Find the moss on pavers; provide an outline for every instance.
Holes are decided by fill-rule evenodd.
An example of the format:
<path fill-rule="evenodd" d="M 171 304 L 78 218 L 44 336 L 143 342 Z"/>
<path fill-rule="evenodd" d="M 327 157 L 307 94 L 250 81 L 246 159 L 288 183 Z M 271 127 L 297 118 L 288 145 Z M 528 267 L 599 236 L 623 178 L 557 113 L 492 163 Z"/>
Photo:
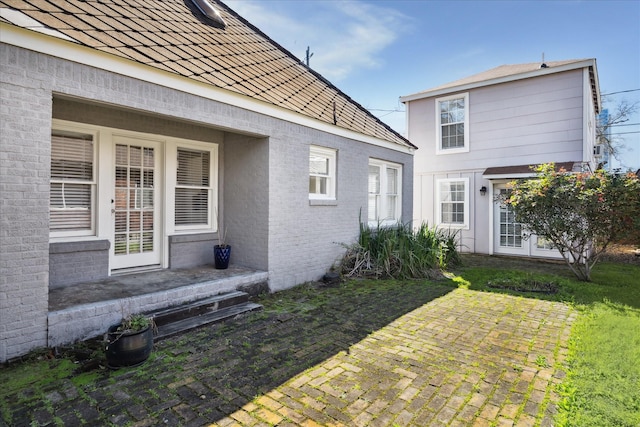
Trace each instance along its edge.
<path fill-rule="evenodd" d="M 555 379 L 552 369 L 536 366 L 535 359 L 542 354 L 553 367 L 561 361 L 569 326 L 569 309 L 563 304 L 457 289 L 448 282 L 441 283 L 374 281 L 353 281 L 336 288 L 324 288 L 311 284 L 259 298 L 265 309 L 227 323 L 198 329 L 157 343 L 151 359 L 140 367 L 115 371 L 97 368 L 88 372 L 58 371 L 59 359 L 32 361 L 9 365 L 0 371 L 5 386 L 0 392 L 3 419 L 9 425 L 84 423 L 107 425 L 202 425 L 210 422 L 219 425 L 437 425 L 445 420 L 455 425 L 483 419 L 489 422 L 541 420 L 551 412 L 553 397 L 548 391 Z M 19 371 L 37 363 L 48 364 L 52 372 L 18 383 Z M 552 317 L 553 323 L 540 321 Z"/>
<path fill-rule="evenodd" d="M 326 414 L 339 413 L 350 417 L 349 425 L 467 425 L 476 421 L 490 425 L 534 425 L 553 412 L 553 370 L 537 365 L 531 357 L 543 351 L 555 363 L 559 363 L 573 317 L 569 308 L 563 304 L 459 289 L 422 306 L 369 335 L 346 351 L 337 354 L 287 382 L 282 388 L 301 392 L 295 400 L 305 407 L 316 407 Z M 353 393 L 367 383 L 367 393 L 378 398 L 373 400 L 363 399 L 360 392 Z M 346 409 L 339 410 L 326 403 L 337 397 Z M 530 320 L 554 317 L 553 325 Z M 545 388 L 542 394 L 533 386 Z M 316 419 L 323 426 L 327 421 Z"/>

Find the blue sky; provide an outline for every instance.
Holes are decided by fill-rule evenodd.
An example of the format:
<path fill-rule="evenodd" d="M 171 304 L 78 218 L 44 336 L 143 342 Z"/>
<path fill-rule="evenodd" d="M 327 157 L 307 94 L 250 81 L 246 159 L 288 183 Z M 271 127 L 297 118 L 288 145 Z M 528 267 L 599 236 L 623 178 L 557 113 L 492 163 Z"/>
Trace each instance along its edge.
<path fill-rule="evenodd" d="M 597 58 L 600 87 L 603 94 L 628 91 L 604 96 L 604 108 L 612 109 L 623 98 L 630 102 L 640 102 L 640 0 L 608 1 L 587 0 L 583 1 L 413 1 L 263 0 L 223 0 L 226 4 L 300 59 L 304 60 L 308 45 L 312 54 L 310 66 L 359 103 L 370 110 L 398 132 L 404 134 L 406 125 L 403 105 L 398 100 L 400 96 L 411 94 L 502 65 L 541 61 L 543 53 L 546 61 L 588 58 Z M 624 147 L 620 148 L 621 160 L 613 165 L 635 169 L 640 168 L 640 111 L 628 121 L 638 125 L 615 128 L 613 132 L 625 132 Z"/>

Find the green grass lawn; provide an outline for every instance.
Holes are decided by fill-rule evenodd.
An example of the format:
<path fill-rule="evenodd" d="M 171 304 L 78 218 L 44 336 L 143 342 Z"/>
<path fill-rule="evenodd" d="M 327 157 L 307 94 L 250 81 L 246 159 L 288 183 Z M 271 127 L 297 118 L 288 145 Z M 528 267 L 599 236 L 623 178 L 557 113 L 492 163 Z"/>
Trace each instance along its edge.
<path fill-rule="evenodd" d="M 519 285 L 512 288 L 539 290 L 554 288 L 557 293 L 517 292 L 523 296 L 567 302 L 576 308 L 579 314 L 573 328 L 569 346 L 570 353 L 565 366 L 559 367 L 568 373 L 559 390 L 561 400 L 556 421 L 556 426 L 607 427 L 640 426 L 640 265 L 601 263 L 596 266 L 590 283 L 577 281 L 563 271 L 559 265 L 532 264 L 532 268 L 526 268 L 520 263 L 511 268 L 508 260 L 502 260 L 499 268 L 476 262 L 472 266 L 460 268 L 456 281 L 475 290 L 514 293 L 504 284 Z M 551 270 L 553 274 L 542 273 Z"/>

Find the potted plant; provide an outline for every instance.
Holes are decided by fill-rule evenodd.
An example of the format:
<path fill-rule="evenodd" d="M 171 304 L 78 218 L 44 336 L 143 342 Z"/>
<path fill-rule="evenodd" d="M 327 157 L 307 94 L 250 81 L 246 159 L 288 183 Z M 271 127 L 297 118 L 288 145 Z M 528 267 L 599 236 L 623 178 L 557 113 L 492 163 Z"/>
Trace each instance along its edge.
<path fill-rule="evenodd" d="M 222 229 L 220 218 L 217 214 L 218 220 L 218 244 L 214 246 L 214 253 L 215 269 L 227 269 L 229 265 L 231 249 L 231 246 L 226 243 L 226 229 Z"/>
<path fill-rule="evenodd" d="M 122 319 L 121 323 L 113 325 L 109 328 L 106 337 L 106 353 L 107 365 L 111 368 L 116 368 L 128 366 L 136 366 L 141 364 L 148 359 L 153 347 L 153 340 L 154 324 L 153 319 L 147 317 L 141 314 L 134 314 L 126 317 Z"/>

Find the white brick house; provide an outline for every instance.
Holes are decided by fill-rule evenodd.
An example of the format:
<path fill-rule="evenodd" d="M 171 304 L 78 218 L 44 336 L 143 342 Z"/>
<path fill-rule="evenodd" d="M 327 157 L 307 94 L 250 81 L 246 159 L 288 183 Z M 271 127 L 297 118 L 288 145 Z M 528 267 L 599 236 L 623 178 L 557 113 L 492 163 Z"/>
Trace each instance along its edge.
<path fill-rule="evenodd" d="M 494 195 L 506 191 L 506 184 L 513 179 L 532 176 L 531 166 L 551 162 L 568 170 L 593 169 L 596 164 L 594 153 L 596 117 L 600 108 L 600 93 L 595 59 L 585 59 L 501 66 L 460 80 L 401 98 L 407 108 L 408 138 L 420 148 L 415 154 L 414 175 L 414 220 L 459 231 L 461 250 L 475 253 L 549 257 L 560 257 L 559 253 L 534 236 L 524 240 L 522 229 L 509 210 L 494 201 Z"/>
<path fill-rule="evenodd" d="M 207 18 L 191 1 L 171 0 L 150 3 L 92 2 L 51 0 L 46 8 L 18 1 L 0 1 L 0 89 L 3 103 L 0 112 L 0 363 L 48 344 L 48 290 L 146 268 L 171 269 L 212 264 L 212 249 L 218 238 L 218 212 L 233 249 L 232 263 L 268 273 L 270 290 L 275 291 L 321 277 L 343 252 L 338 242 L 351 242 L 357 237 L 360 212 L 372 219 L 410 221 L 412 214 L 413 145 L 223 4 L 212 2 L 220 17 Z M 371 188 L 369 182 L 388 170 L 396 177 L 392 219 L 376 216 L 390 187 Z"/>

